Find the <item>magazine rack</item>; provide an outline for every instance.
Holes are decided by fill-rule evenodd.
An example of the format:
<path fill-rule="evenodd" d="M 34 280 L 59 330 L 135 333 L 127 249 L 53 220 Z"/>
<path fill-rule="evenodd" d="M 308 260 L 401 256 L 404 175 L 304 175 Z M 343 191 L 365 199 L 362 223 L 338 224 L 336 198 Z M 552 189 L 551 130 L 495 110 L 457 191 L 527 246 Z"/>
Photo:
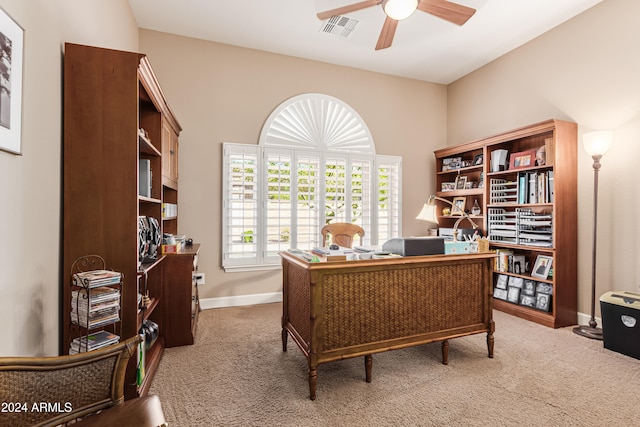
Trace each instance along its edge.
<path fill-rule="evenodd" d="M 105 259 L 98 255 L 89 255 L 78 258 L 74 261 L 71 268 L 71 320 L 69 326 L 71 339 L 69 350 L 69 354 L 91 351 L 120 341 L 120 313 L 122 293 L 123 275 L 106 269 Z"/>

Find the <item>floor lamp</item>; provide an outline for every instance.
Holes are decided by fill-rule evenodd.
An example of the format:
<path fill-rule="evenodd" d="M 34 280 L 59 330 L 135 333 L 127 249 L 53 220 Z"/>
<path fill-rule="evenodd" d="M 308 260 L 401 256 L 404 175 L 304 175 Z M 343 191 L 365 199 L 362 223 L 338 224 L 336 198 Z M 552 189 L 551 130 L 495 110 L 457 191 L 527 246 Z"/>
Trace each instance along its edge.
<path fill-rule="evenodd" d="M 572 330 L 577 334 L 592 339 L 603 340 L 602 329 L 597 327 L 597 323 L 595 319 L 596 279 L 597 220 L 598 172 L 601 167 L 600 160 L 612 145 L 612 131 L 598 131 L 589 133 L 583 134 L 583 145 L 585 150 L 593 159 L 594 181 L 593 212 L 592 260 L 591 301 L 591 315 L 588 326 L 584 325 L 577 326 Z"/>

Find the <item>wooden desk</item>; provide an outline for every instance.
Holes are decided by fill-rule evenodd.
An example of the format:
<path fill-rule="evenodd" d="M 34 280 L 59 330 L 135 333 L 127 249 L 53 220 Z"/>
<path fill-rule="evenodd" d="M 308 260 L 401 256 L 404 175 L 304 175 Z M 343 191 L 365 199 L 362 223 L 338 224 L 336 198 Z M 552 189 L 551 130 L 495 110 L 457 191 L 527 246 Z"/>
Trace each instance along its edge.
<path fill-rule="evenodd" d="M 488 356 L 493 357 L 494 339 L 493 335 L 491 270 L 495 254 L 443 255 L 382 259 L 312 263 L 286 252 L 281 252 L 283 271 L 283 298 L 282 339 L 283 351 L 287 351 L 287 340 L 289 335 L 308 359 L 310 399 L 316 398 L 317 368 L 318 364 L 365 355 L 366 382 L 371 382 L 372 354 L 437 341 L 442 341 L 443 364 L 448 363 L 448 339 L 485 332 L 487 336 Z"/>

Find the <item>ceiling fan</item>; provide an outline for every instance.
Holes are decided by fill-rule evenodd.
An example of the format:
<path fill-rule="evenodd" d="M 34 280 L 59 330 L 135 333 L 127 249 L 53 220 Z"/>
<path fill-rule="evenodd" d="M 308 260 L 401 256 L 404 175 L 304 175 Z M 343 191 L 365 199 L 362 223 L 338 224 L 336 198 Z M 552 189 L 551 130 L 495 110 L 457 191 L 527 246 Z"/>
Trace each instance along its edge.
<path fill-rule="evenodd" d="M 467 22 L 476 11 L 475 9 L 445 0 L 365 0 L 345 6 L 318 13 L 317 15 L 319 19 L 324 20 L 332 17 L 349 13 L 373 6 L 381 5 L 386 16 L 375 50 L 385 49 L 391 46 L 394 37 L 398 22 L 409 17 L 417 9 L 431 14 L 458 25 L 462 25 Z"/>

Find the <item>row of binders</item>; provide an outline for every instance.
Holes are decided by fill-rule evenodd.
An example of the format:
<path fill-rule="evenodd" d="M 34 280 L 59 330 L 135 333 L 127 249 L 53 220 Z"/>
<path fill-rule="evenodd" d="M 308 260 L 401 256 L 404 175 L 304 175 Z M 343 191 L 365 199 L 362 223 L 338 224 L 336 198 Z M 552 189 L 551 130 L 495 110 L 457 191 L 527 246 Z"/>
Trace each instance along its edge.
<path fill-rule="evenodd" d="M 552 171 L 534 172 L 522 172 L 518 173 L 518 197 L 517 202 L 520 204 L 531 204 L 554 203 L 554 172 Z"/>
<path fill-rule="evenodd" d="M 490 179 L 490 204 L 494 205 L 501 204 L 536 204 L 553 203 L 554 199 L 554 171 L 543 171 L 541 172 L 519 172 L 516 181 L 512 181 L 501 179 Z"/>

